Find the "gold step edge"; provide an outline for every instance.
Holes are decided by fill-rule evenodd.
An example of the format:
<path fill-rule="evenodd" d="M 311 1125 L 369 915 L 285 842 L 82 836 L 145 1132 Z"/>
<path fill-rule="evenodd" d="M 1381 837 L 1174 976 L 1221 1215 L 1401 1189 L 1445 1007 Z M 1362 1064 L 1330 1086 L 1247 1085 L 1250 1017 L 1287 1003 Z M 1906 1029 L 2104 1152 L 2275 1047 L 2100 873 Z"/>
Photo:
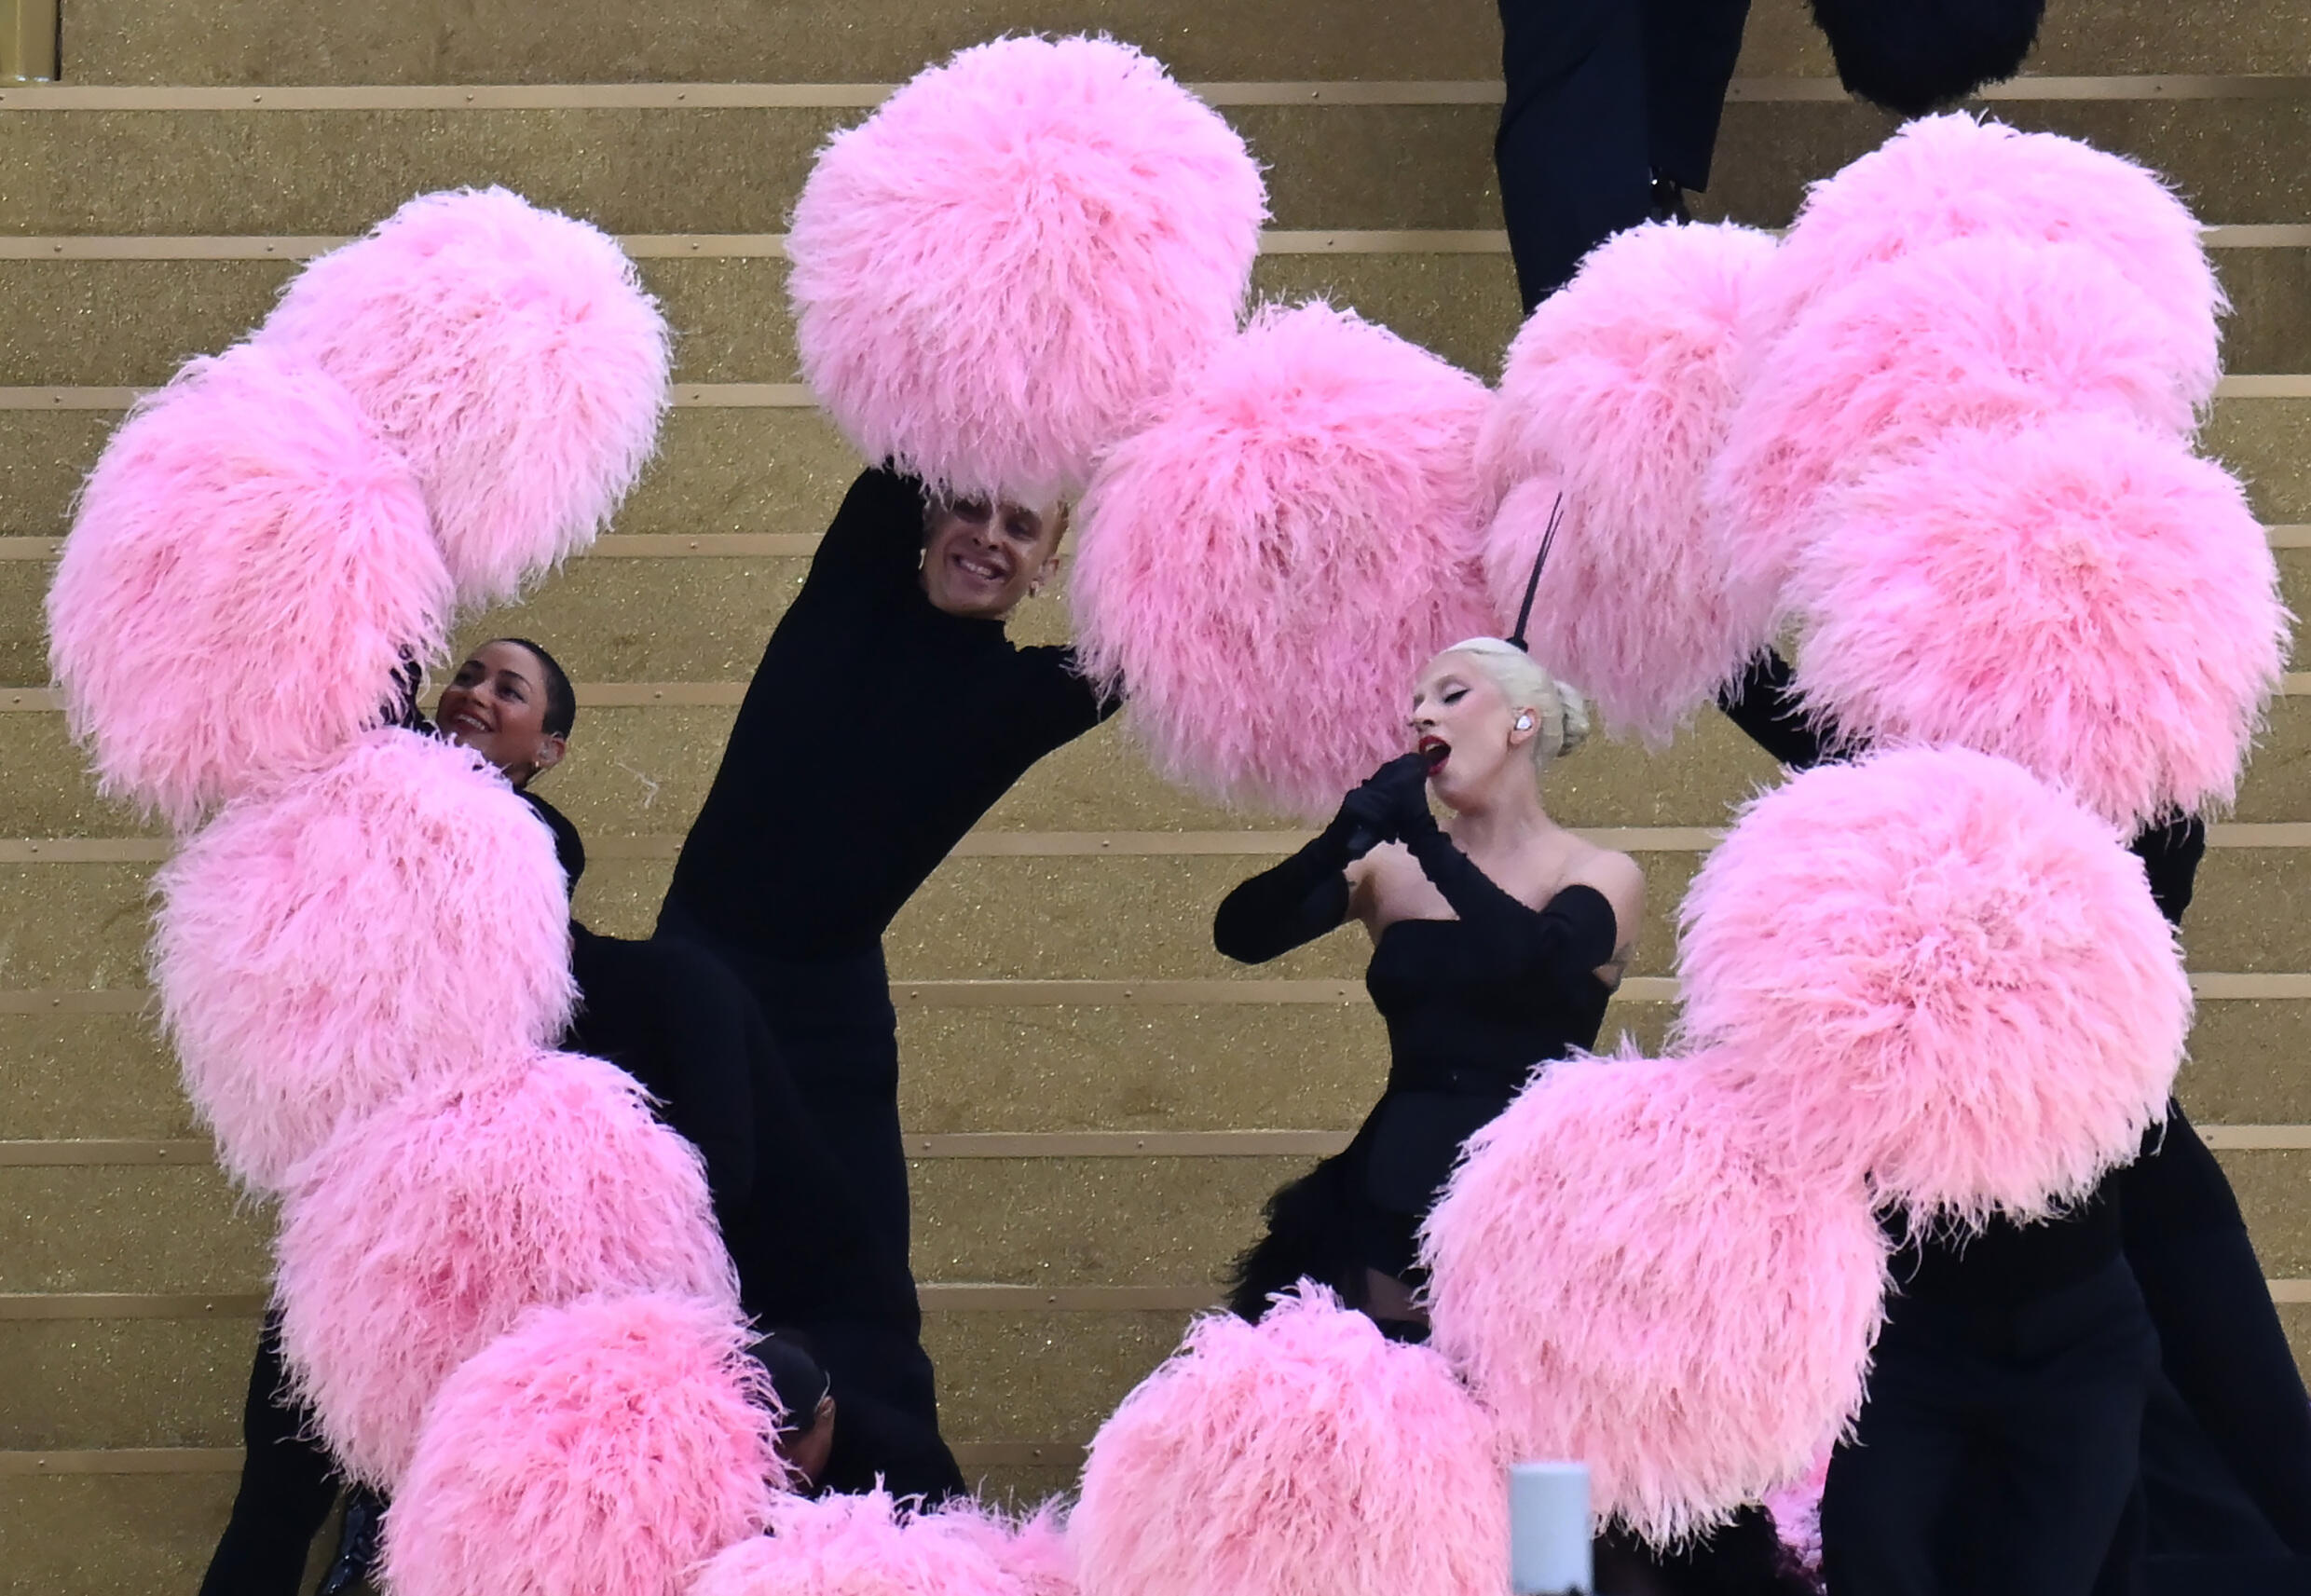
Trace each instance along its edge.
<path fill-rule="evenodd" d="M 674 385 L 673 407 L 679 409 L 812 408 L 815 403 L 806 386 L 799 383 L 696 383 Z M 125 411 L 151 389 L 111 386 L 34 385 L 0 387 L 0 411 Z M 2234 402 L 2311 399 L 2311 373 L 2269 373 L 2225 375 L 2218 383 L 2215 399 Z"/>
<path fill-rule="evenodd" d="M 174 262 L 309 259 L 349 241 L 349 235 L 0 235 L 0 260 Z M 1261 235 L 1260 252 L 1265 256 L 1425 253 L 1509 253 L 1508 234 L 1499 229 L 1266 229 Z M 633 259 L 785 259 L 785 234 L 622 234 L 617 241 Z M 2311 224 L 2212 224 L 2205 227 L 2203 241 L 2210 249 L 2245 251 L 2311 249 Z"/>
<path fill-rule="evenodd" d="M 11 86 L 0 89 L 0 109 L 26 112 L 364 111 L 866 109 L 881 103 L 897 86 L 886 83 L 652 83 L 623 84 L 120 86 Z M 1972 101 L 1981 103 L 2096 101 L 2295 100 L 2311 97 L 2311 76 L 2268 74 L 2223 75 L 2154 74 L 2093 75 L 2028 75 L 1983 89 Z M 1347 106 L 1498 105 L 1505 94 L 1497 78 L 1467 80 L 1299 80 L 1194 82 L 1184 87 L 1214 106 Z M 1839 103 L 1852 101 L 1836 78 L 1823 76 L 1741 76 L 1730 80 L 1729 103 Z"/>
<path fill-rule="evenodd" d="M 1344 1151 L 1351 1137 L 1349 1130 L 1245 1128 L 1195 1131 L 993 1131 L 908 1134 L 904 1139 L 906 1157 L 914 1161 L 1195 1158 L 1198 1159 L 1323 1157 Z M 213 1146 L 201 1138 L 156 1140 L 47 1139 L 0 1141 L 0 1167 L 212 1166 Z M 2311 1123 L 2200 1124 L 2195 1127 L 2210 1149 L 2232 1152 L 2311 1151 Z"/>
<path fill-rule="evenodd" d="M 1352 979 L 1158 978 L 1139 980 L 1119 978 L 894 978 L 893 1002 L 903 1009 L 965 1007 L 1321 1005 L 1361 1004 L 1367 1001 L 1361 981 Z M 73 1016 L 143 1015 L 153 1003 L 149 988 L 0 989 L 0 1016 Z M 2311 973 L 2191 972 L 2189 980 L 2199 1001 L 2311 1001 Z M 1675 1002 L 1677 982 L 1673 976 L 1641 975 L 1625 978 L 1616 995 L 1620 1003 Z"/>

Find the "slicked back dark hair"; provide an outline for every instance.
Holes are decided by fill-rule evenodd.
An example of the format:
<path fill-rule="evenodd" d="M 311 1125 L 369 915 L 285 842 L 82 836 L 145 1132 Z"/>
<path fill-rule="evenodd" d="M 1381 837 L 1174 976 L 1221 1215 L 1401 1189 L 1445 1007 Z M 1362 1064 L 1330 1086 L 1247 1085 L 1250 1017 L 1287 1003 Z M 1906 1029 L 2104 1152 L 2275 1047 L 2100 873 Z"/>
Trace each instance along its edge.
<path fill-rule="evenodd" d="M 549 735 L 568 737 L 574 725 L 577 704 L 573 687 L 567 675 L 550 652 L 538 643 L 523 637 L 505 637 L 491 640 L 513 645 L 528 651 L 538 660 L 544 676 L 546 701 L 542 730 Z"/>

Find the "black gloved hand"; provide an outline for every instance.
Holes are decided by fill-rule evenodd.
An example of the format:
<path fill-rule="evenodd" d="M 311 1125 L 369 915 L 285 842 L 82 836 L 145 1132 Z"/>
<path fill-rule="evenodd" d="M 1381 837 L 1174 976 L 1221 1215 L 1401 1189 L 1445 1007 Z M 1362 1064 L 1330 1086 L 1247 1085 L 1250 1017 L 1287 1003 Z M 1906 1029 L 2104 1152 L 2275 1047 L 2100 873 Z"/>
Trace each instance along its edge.
<path fill-rule="evenodd" d="M 1435 824 L 1427 802 L 1427 786 L 1431 766 L 1427 755 L 1413 752 L 1390 760 L 1346 796 L 1331 828 L 1343 839 L 1350 858 L 1360 857 L 1384 840 L 1400 840 Z"/>

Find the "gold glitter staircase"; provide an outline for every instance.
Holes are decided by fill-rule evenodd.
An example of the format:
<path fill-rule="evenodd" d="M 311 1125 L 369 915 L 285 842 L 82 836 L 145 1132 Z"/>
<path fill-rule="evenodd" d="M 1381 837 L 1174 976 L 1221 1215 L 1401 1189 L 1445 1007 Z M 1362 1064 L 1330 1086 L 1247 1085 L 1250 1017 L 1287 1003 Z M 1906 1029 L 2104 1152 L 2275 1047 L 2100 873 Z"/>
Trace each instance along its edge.
<path fill-rule="evenodd" d="M 144 890 L 162 843 L 94 798 L 46 694 L 39 606 L 72 492 L 132 391 L 244 331 L 301 259 L 431 185 L 499 181 L 620 232 L 682 334 L 679 396 L 660 463 L 607 539 L 521 611 L 474 625 L 548 640 L 581 681 L 574 756 L 545 785 L 589 839 L 581 915 L 609 933 L 645 929 L 750 666 L 855 464 L 797 391 L 776 236 L 814 143 L 930 56 L 1007 28 L 1102 27 L 1156 51 L 1219 102 L 1268 164 L 1277 219 L 1258 275 L 1268 293 L 1330 293 L 1472 368 L 1489 372 L 1517 316 L 1489 168 L 1497 40 L 1484 0 L 1429 7 L 1409 30 L 1394 4 L 905 0 L 766 7 L 751 0 L 681 0 L 652 9 L 567 0 L 542 28 L 534 0 L 316 7 L 297 0 L 63 0 L 64 83 L 0 97 L 0 1586 L 12 1590 L 190 1591 L 228 1502 L 269 1216 L 237 1205 L 212 1166 L 142 1010 Z M 1348 934 L 1253 973 L 1210 951 L 1209 912 L 1227 885 L 1293 842 L 1157 786 L 1112 728 L 1046 762 L 997 810 L 893 930 L 923 1278 L 949 1434 L 993 1491 L 1060 1489 L 1097 1420 L 1169 1346 L 1279 1181 L 1341 1139 L 1377 1089 L 1386 1063 Z M 2175 176 L 2208 222 L 2237 314 L 2208 445 L 2251 480 L 2299 611 L 2311 610 L 2311 207 L 2299 174 L 2311 143 L 2311 0 L 2242 0 L 2181 13 L 2140 3 L 2058 5 L 2029 77 L 2000 92 L 1997 114 L 2134 153 Z M 2204 1002 L 2184 1097 L 2232 1169 L 2291 1325 L 2311 1331 L 2311 1088 L 2298 1064 L 2311 1048 L 2311 678 L 2298 678 L 2206 867 L 2188 940 Z M 1597 746 L 1553 778 L 1556 812 L 1639 852 L 1658 911 L 1614 1021 L 1652 1041 L 1669 1016 L 1670 909 L 1725 808 L 1771 771 L 1715 720 L 1661 757 Z M 1839 97 L 1798 0 L 1758 0 L 1708 207 L 1764 225 L 1785 222 L 1804 184 L 1880 140 L 1891 122 Z M 1043 599 L 1024 630 L 1060 636 L 1064 608 Z"/>

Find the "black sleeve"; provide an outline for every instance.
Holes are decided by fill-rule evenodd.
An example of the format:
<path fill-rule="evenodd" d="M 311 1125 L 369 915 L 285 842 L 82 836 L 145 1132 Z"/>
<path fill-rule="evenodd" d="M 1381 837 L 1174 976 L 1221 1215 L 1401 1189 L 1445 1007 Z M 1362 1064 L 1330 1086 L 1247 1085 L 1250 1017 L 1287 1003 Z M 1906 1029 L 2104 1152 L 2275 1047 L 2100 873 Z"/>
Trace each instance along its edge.
<path fill-rule="evenodd" d="M 2203 818 L 2192 816 L 2146 829 L 2135 837 L 2130 848 L 2144 864 L 2154 899 L 2169 922 L 2179 927 L 2194 894 L 2195 872 L 2207 848 L 2207 827 Z"/>
<path fill-rule="evenodd" d="M 1120 708 L 1120 698 L 1102 696 L 1080 671 L 1073 648 L 1057 646 L 1032 646 L 1017 650 L 1028 689 L 1019 696 L 1025 708 L 1024 729 L 1036 757 L 1060 746 L 1101 724 Z"/>
<path fill-rule="evenodd" d="M 1722 711 L 1771 757 L 1793 770 L 1805 770 L 1822 762 L 1826 756 L 1826 740 L 1812 725 L 1791 687 L 1792 666 L 1771 648 L 1755 660 L 1740 680 L 1720 692 L 1718 703 Z"/>
<path fill-rule="evenodd" d="M 1213 945 L 1224 956 L 1248 964 L 1270 961 L 1338 927 L 1347 918 L 1350 896 L 1345 871 L 1349 861 L 1346 825 L 1337 821 L 1292 856 L 1234 888 L 1219 907 L 1213 924 Z"/>
<path fill-rule="evenodd" d="M 875 583 L 911 582 L 920 567 L 925 535 L 923 490 L 919 483 L 883 468 L 867 471 L 855 480 L 821 540 L 812 563 L 809 581 L 814 584 L 827 579 Z"/>
<path fill-rule="evenodd" d="M 1488 938 L 1504 945 L 1519 965 L 1592 969 L 1610 962 L 1619 941 L 1616 918 L 1609 901 L 1593 888 L 1579 884 L 1560 890 L 1540 910 L 1531 907 L 1493 882 L 1438 826 L 1417 828 L 1404 841 L 1422 869 L 1462 921 L 1481 928 Z"/>

